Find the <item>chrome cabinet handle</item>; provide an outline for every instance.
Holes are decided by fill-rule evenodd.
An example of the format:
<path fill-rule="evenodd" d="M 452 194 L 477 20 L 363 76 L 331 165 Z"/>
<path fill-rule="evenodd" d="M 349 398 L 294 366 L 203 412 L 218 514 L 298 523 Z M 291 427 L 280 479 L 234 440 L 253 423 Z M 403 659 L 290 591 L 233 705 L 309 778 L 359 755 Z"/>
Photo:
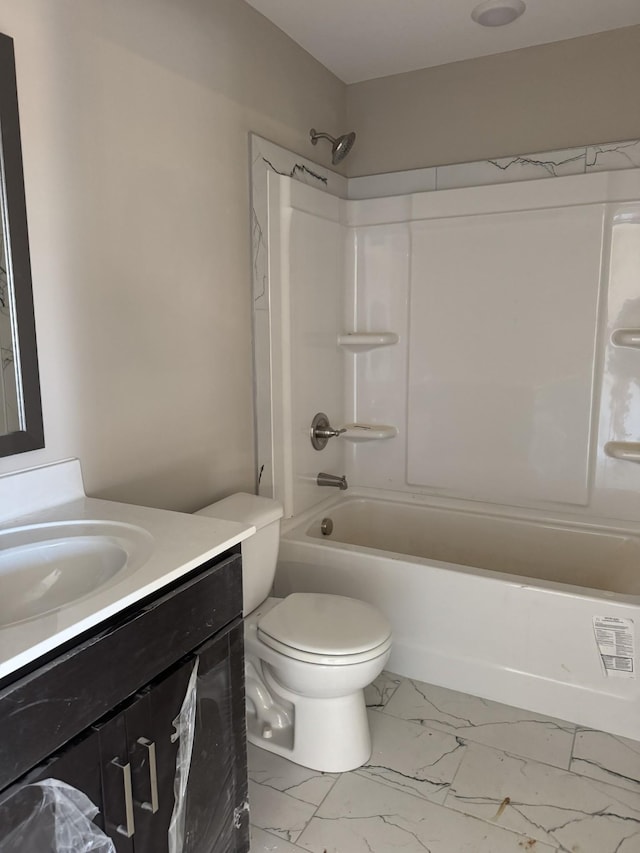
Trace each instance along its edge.
<path fill-rule="evenodd" d="M 140 804 L 141 808 L 154 814 L 159 810 L 159 803 L 156 754 L 156 746 L 154 742 L 144 737 L 139 737 L 136 742 L 148 750 L 149 774 L 151 797 L 151 802 L 144 801 Z"/>
<path fill-rule="evenodd" d="M 135 830 L 131 767 L 130 763 L 121 764 L 118 758 L 113 758 L 111 764 L 115 767 L 123 771 L 123 779 L 125 802 L 126 825 L 116 825 L 116 832 L 130 839 L 134 834 Z"/>

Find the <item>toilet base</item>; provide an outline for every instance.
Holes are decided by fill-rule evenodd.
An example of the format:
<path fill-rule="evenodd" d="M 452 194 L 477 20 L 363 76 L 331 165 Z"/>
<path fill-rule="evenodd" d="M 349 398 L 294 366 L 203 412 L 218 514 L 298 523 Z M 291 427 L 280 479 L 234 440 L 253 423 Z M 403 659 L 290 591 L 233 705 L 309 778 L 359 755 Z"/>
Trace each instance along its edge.
<path fill-rule="evenodd" d="M 295 694 L 277 682 L 264 663 L 252 660 L 254 675 L 258 670 L 272 702 L 270 710 L 281 708 L 283 713 L 277 715 L 278 719 L 285 719 L 284 715 L 288 713 L 291 720 L 291 731 L 287 732 L 286 720 L 282 729 L 274 731 L 259 718 L 261 711 L 252 701 L 248 703 L 247 733 L 249 742 L 305 767 L 324 772 L 343 772 L 356 769 L 367 762 L 371 754 L 371 742 L 363 689 L 348 695 L 332 698 L 309 698 Z M 282 745 L 288 741 L 292 747 Z M 265 737 L 261 732 L 272 735 Z"/>

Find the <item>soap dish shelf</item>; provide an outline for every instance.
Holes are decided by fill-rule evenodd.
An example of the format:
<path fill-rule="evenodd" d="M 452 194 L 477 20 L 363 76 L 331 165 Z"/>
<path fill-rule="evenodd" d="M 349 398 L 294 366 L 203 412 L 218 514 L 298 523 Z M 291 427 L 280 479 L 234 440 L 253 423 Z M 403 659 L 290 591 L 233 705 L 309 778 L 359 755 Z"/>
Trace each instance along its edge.
<path fill-rule="evenodd" d="M 340 437 L 349 441 L 356 443 L 379 440 L 384 440 L 392 438 L 396 436 L 399 430 L 394 426 L 377 424 L 352 423 L 344 425 L 344 431 Z"/>
<path fill-rule="evenodd" d="M 398 334 L 391 332 L 372 332 L 368 333 L 354 332 L 350 332 L 338 335 L 338 345 L 346 349 L 355 353 L 368 351 L 373 349 L 396 344 L 399 339 Z"/>
<path fill-rule="evenodd" d="M 640 463 L 640 442 L 630 442 L 612 441 L 605 444 L 604 449 L 605 454 L 611 458 L 617 459 L 622 461 L 626 461 Z"/>
<path fill-rule="evenodd" d="M 611 336 L 611 340 L 614 345 L 632 348 L 640 348 L 640 328 L 624 328 L 620 329 L 616 329 Z"/>

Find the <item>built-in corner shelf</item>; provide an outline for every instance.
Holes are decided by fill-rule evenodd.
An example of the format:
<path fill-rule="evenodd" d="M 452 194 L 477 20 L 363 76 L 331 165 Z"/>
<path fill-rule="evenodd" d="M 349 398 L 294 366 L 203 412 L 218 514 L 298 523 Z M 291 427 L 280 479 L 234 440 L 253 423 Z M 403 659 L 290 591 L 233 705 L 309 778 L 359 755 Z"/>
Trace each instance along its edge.
<path fill-rule="evenodd" d="M 614 331 L 611 337 L 612 343 L 618 346 L 636 348 L 640 348 L 640 329 L 635 328 L 633 329 L 618 329 Z"/>
<path fill-rule="evenodd" d="M 390 439 L 396 436 L 398 431 L 395 426 L 375 424 L 375 425 L 360 423 L 352 423 L 344 425 L 345 432 L 340 437 L 355 443 L 361 442 Z"/>
<path fill-rule="evenodd" d="M 612 441 L 605 444 L 604 449 L 605 454 L 610 457 L 619 460 L 640 463 L 640 442 L 630 442 Z"/>
<path fill-rule="evenodd" d="M 392 345 L 398 343 L 399 337 L 396 333 L 390 332 L 350 332 L 338 335 L 338 344 L 344 348 L 355 353 L 368 351 L 377 348 Z"/>

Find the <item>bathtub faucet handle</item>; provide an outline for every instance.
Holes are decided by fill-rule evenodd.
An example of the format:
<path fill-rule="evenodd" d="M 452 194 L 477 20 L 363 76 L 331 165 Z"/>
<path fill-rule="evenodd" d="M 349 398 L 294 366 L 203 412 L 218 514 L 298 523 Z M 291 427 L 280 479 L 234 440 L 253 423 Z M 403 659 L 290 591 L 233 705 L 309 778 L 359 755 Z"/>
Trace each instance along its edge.
<path fill-rule="evenodd" d="M 325 430 L 321 430 L 317 431 L 318 435 L 329 437 L 336 437 L 346 432 L 346 428 L 332 429 L 334 428 L 328 428 Z"/>
<path fill-rule="evenodd" d="M 346 475 L 339 476 L 321 472 L 317 475 L 317 479 L 316 481 L 318 486 L 331 486 L 339 488 L 341 490 L 345 490 L 349 487 L 346 479 Z"/>
<path fill-rule="evenodd" d="M 316 450 L 322 450 L 326 445 L 330 437 L 336 437 L 347 431 L 346 428 L 335 429 L 331 427 L 328 416 L 324 412 L 319 412 L 314 417 L 311 424 L 310 433 L 310 437 L 312 445 Z"/>

